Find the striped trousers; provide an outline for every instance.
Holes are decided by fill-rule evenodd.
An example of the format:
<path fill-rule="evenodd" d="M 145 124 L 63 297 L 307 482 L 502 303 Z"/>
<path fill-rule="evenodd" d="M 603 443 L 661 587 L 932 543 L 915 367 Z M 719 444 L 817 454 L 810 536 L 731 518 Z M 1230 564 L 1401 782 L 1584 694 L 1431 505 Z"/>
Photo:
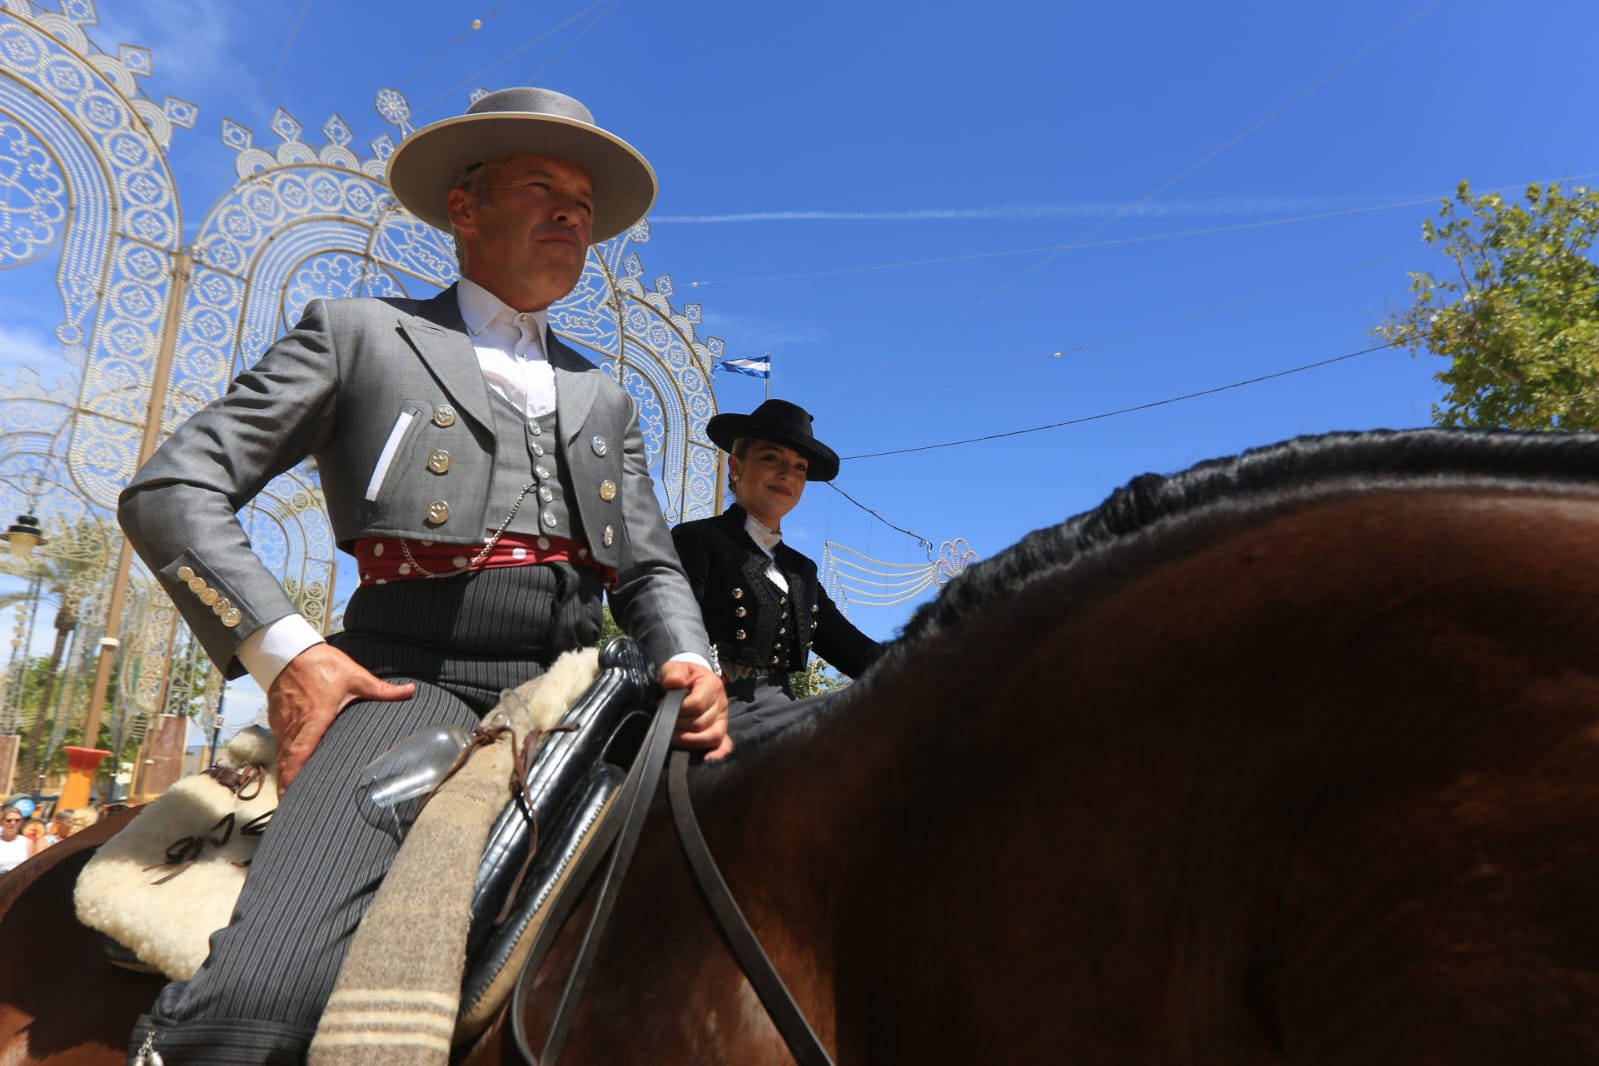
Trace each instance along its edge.
<path fill-rule="evenodd" d="M 285 795 L 257 851 L 229 926 L 212 936 L 210 956 L 192 980 L 167 985 L 129 1039 L 130 1064 L 149 1036 L 166 1064 L 295 1064 L 302 1061 L 353 934 L 398 849 L 394 838 L 359 817 L 354 799 L 362 771 L 373 759 L 420 729 L 446 722 L 470 728 L 499 702 L 500 693 L 542 673 L 561 651 L 594 644 L 600 632 L 601 578 L 589 569 L 560 563 L 481 571 L 456 577 L 361 587 L 345 611 L 346 630 L 329 641 L 384 680 L 417 682 L 415 697 L 401 702 L 357 701 L 339 714 Z"/>

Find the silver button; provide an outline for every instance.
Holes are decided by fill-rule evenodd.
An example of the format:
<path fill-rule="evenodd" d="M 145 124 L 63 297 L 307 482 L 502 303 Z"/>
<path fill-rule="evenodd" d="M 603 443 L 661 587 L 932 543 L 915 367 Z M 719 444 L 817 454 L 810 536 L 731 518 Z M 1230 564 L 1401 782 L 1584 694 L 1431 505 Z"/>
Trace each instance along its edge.
<path fill-rule="evenodd" d="M 426 521 L 430 524 L 435 525 L 443 524 L 449 519 L 450 510 L 448 502 L 440 500 L 433 500 L 427 507 Z"/>
<path fill-rule="evenodd" d="M 454 424 L 456 420 L 456 412 L 450 404 L 442 404 L 435 407 L 433 414 L 433 421 L 436 426 L 447 428 Z"/>
<path fill-rule="evenodd" d="M 541 464 L 535 467 L 534 474 L 541 480 L 547 480 L 551 477 L 549 469 Z"/>
<path fill-rule="evenodd" d="M 541 435 L 542 430 L 538 423 L 535 421 L 530 424 L 530 432 L 532 436 L 537 437 Z"/>
<path fill-rule="evenodd" d="M 450 456 L 447 450 L 435 450 L 429 453 L 427 461 L 427 468 L 433 473 L 439 475 L 447 473 L 450 468 Z"/>
<path fill-rule="evenodd" d="M 604 530 L 602 536 L 602 542 L 605 547 L 609 547 L 613 545 L 615 538 L 615 532 L 612 526 L 607 525 Z"/>
<path fill-rule="evenodd" d="M 778 635 L 786 635 L 786 627 L 779 627 L 778 631 Z"/>
<path fill-rule="evenodd" d="M 736 600 L 742 598 L 745 591 L 738 587 L 734 587 L 731 592 L 732 598 Z"/>
<path fill-rule="evenodd" d="M 786 596 L 780 596 L 779 601 L 780 605 L 786 605 L 788 601 L 787 600 Z"/>
<path fill-rule="evenodd" d="M 735 638 L 741 641 L 746 639 L 747 635 L 743 629 L 739 629 L 735 631 Z"/>
<path fill-rule="evenodd" d="M 542 520 L 545 526 L 552 529 L 558 525 L 558 520 L 556 515 L 551 511 L 545 511 L 542 515 Z"/>
<path fill-rule="evenodd" d="M 608 479 L 601 482 L 599 489 L 599 497 L 606 502 L 611 502 L 617 496 L 617 484 L 613 481 Z"/>
<path fill-rule="evenodd" d="M 746 608 L 740 606 L 735 609 L 735 616 L 741 618 L 746 616 L 747 612 Z"/>
<path fill-rule="evenodd" d="M 771 659 L 771 664 L 775 665 L 779 664 L 780 660 L 778 656 L 774 655 Z"/>
<path fill-rule="evenodd" d="M 186 565 L 177 569 L 176 574 L 179 581 L 186 583 L 195 576 L 195 571 L 190 567 Z"/>
<path fill-rule="evenodd" d="M 603 436 L 597 435 L 593 437 L 591 442 L 593 451 L 596 456 L 603 457 L 607 454 L 608 446 Z"/>
<path fill-rule="evenodd" d="M 534 443 L 532 447 L 532 452 L 537 457 L 542 457 L 546 454 L 543 446 L 539 443 Z"/>
<path fill-rule="evenodd" d="M 538 491 L 539 498 L 543 502 L 548 503 L 553 501 L 553 490 L 546 486 L 541 486 Z"/>

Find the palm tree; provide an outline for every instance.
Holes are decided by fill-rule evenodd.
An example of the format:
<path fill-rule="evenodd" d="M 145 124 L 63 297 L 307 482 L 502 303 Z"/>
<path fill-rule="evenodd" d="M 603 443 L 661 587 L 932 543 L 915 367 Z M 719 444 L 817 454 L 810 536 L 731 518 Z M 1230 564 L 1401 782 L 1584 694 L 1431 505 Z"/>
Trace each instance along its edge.
<path fill-rule="evenodd" d="M 60 522 L 47 532 L 44 542 L 29 559 L 0 556 L 0 571 L 29 579 L 26 591 L 0 594 L 0 608 L 20 604 L 36 595 L 56 600 L 57 608 L 54 621 L 55 639 L 42 685 L 38 707 L 25 749 L 28 765 L 19 765 L 19 780 L 27 781 L 44 769 L 43 731 L 50 717 L 48 710 L 67 645 L 77 627 L 82 606 L 103 581 L 110 539 L 107 524 L 95 517 L 81 517 L 72 523 Z"/>

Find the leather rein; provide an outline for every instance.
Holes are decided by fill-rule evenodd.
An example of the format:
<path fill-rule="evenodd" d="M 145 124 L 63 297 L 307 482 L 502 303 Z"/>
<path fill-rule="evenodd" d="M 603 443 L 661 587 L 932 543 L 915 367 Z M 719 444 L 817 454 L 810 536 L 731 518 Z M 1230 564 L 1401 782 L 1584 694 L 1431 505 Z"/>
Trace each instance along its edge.
<path fill-rule="evenodd" d="M 799 1066 L 834 1066 L 831 1060 L 741 912 L 704 840 L 692 807 L 687 778 L 690 755 L 687 751 L 668 752 L 672 729 L 685 693 L 679 689 L 667 694 L 658 707 L 647 739 L 616 799 L 622 814 L 599 895 L 540 1056 L 534 1056 L 525 1033 L 525 1005 L 535 971 L 548 944 L 535 947 L 517 981 L 509 1006 L 515 1043 L 527 1062 L 535 1066 L 554 1066 L 565 1043 L 573 1015 L 602 933 L 636 845 L 669 754 L 668 795 L 680 846 L 693 874 L 697 888 L 726 945 L 742 969 Z"/>

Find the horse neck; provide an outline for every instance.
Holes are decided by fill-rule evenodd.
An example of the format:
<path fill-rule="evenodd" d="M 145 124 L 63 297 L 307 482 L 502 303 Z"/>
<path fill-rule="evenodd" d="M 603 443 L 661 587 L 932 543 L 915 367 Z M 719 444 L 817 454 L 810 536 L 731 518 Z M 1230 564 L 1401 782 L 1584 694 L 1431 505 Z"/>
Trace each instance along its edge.
<path fill-rule="evenodd" d="M 872 710 L 859 701 L 843 696 L 815 719 L 724 770 L 711 788 L 698 791 L 696 804 L 708 841 L 739 904 L 791 986 L 824 983 L 833 966 L 831 929 L 837 925 L 841 892 L 858 871 L 864 851 L 856 829 L 859 811 L 873 802 L 881 769 L 870 753 L 850 741 Z"/>

